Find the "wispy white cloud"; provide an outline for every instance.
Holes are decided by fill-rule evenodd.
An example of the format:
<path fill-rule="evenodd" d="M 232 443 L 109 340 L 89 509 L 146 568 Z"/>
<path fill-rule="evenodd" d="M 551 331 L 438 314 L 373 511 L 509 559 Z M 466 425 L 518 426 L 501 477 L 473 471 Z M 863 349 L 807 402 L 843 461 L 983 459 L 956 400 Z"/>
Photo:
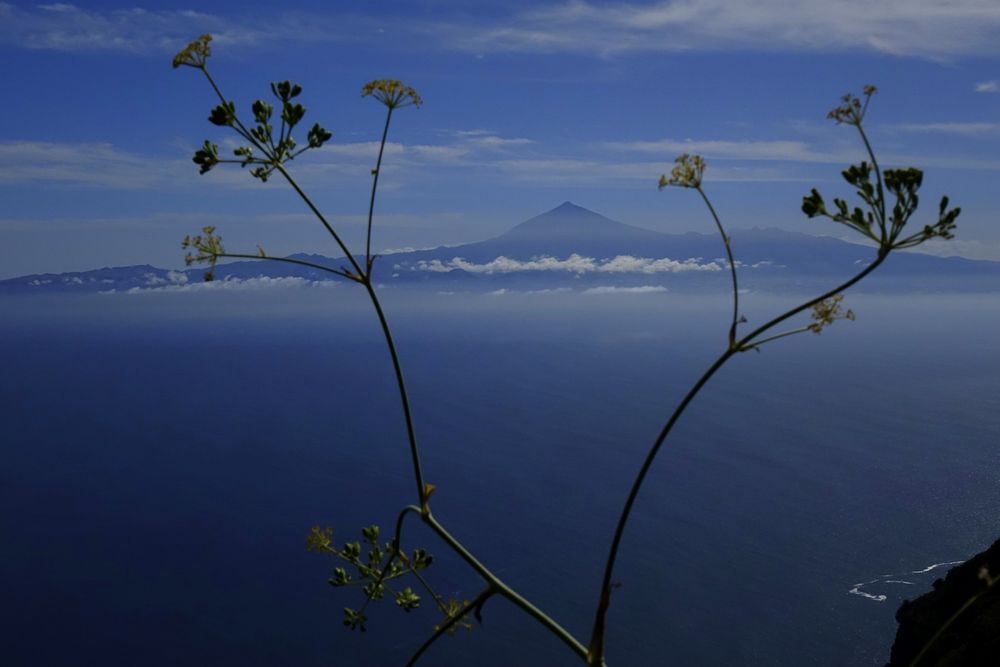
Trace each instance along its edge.
<path fill-rule="evenodd" d="M 613 294 L 646 294 L 667 292 L 668 288 L 661 286 L 644 285 L 644 286 L 625 287 L 611 286 L 598 286 L 583 290 L 581 294 L 615 295 Z"/>
<path fill-rule="evenodd" d="M 696 271 L 720 271 L 723 267 L 717 262 L 703 262 L 699 259 L 674 260 L 669 258 L 650 259 L 624 255 L 602 260 L 583 256 L 574 253 L 565 259 L 543 256 L 528 260 L 519 260 L 501 256 L 484 263 L 474 263 L 459 257 L 443 262 L 439 260 L 421 260 L 411 267 L 396 265 L 394 270 L 409 270 L 439 273 L 446 273 L 458 270 L 466 272 L 491 275 L 521 272 L 563 272 L 579 274 L 598 273 L 638 273 L 643 274 L 680 273 Z"/>
<path fill-rule="evenodd" d="M 995 261 L 1000 261 L 1000 241 L 986 241 L 953 239 L 948 241 L 936 240 L 925 242 L 912 251 L 915 252 L 945 257 L 957 256 L 971 259 Z"/>
<path fill-rule="evenodd" d="M 892 127 L 903 131 L 937 133 L 972 136 L 1000 133 L 1000 123 L 986 122 L 939 122 L 937 123 L 909 124 L 899 124 Z"/>
<path fill-rule="evenodd" d="M 996 80 L 992 80 L 981 82 L 975 84 L 975 92 L 980 93 L 1000 93 L 1000 81 Z"/>
<path fill-rule="evenodd" d="M 625 142 L 599 142 L 570 150 L 539 145 L 528 139 L 498 137 L 494 134 L 478 134 L 472 137 L 438 144 L 388 142 L 381 186 L 385 191 L 444 176 L 446 170 L 463 169 L 463 178 L 481 178 L 535 186 L 582 185 L 606 188 L 647 187 L 673 168 L 672 157 L 680 153 L 699 153 L 712 160 L 705 179 L 711 182 L 800 182 L 814 179 L 800 168 L 780 162 L 841 164 L 857 160 L 857 151 L 821 149 L 800 140 L 733 141 L 712 139 L 684 140 L 667 139 Z M 0 186 L 30 184 L 124 190 L 197 188 L 256 189 L 264 186 L 234 165 L 221 165 L 202 179 L 187 155 L 165 156 L 132 152 L 108 143 L 63 143 L 39 141 L 0 141 Z M 295 178 L 305 187 L 328 186 L 351 189 L 366 183 L 378 152 L 378 142 L 330 143 L 294 165 Z M 957 156 L 915 155 L 886 153 L 882 156 L 887 165 L 910 164 L 951 169 L 1000 169 L 1000 160 Z M 970 136 L 1000 135 L 1000 123 L 933 123 L 890 126 L 897 131 L 945 133 Z M 619 160 L 621 153 L 661 159 Z"/>
<path fill-rule="evenodd" d="M 341 13 L 338 21 L 321 20 L 301 13 L 287 12 L 269 17 L 265 20 L 251 20 L 242 16 L 222 15 L 190 10 L 160 9 L 93 9 L 64 3 L 32 5 L 17 5 L 0 2 L 0 43 L 13 44 L 24 48 L 54 50 L 70 52 L 127 52 L 141 54 L 158 53 L 175 53 L 197 35 L 211 32 L 217 45 L 256 45 L 268 42 L 274 43 L 294 39 L 301 41 L 316 41 L 357 39 L 375 30 L 374 21 Z"/>
<path fill-rule="evenodd" d="M 69 51 L 176 51 L 194 36 L 206 32 L 217 34 L 220 42 L 241 42 L 255 37 L 238 28 L 227 30 L 226 20 L 221 17 L 194 11 L 129 9 L 125 10 L 89 10 L 69 4 L 46 4 L 23 7 L 0 3 L 0 40 L 27 48 Z"/>
<path fill-rule="evenodd" d="M 137 53 L 172 53 L 198 33 L 211 32 L 222 45 L 258 45 L 288 41 L 355 41 L 392 31 L 395 47 L 426 49 L 429 42 L 439 49 L 460 51 L 477 55 L 500 52 L 537 53 L 572 53 L 603 56 L 639 52 L 680 52 L 742 49 L 764 51 L 868 51 L 929 58 L 1000 53 L 1000 5 L 993 0 L 837 0 L 758 0 L 749 3 L 730 0 L 669 0 L 611 3 L 583 0 L 545 3 L 504 15 L 480 18 L 467 14 L 460 18 L 429 20 L 410 16 L 391 19 L 341 11 L 284 11 L 250 17 L 171 9 L 93 9 L 68 4 L 28 5 L 0 3 L 0 42 L 28 48 L 68 51 L 123 51 Z"/>
<path fill-rule="evenodd" d="M 674 155 L 684 153 L 697 154 L 707 158 L 754 160 L 774 160 L 820 162 L 835 161 L 828 153 L 823 153 L 813 150 L 806 142 L 794 140 L 760 140 L 748 141 L 675 139 L 663 139 L 654 141 L 609 142 L 604 144 L 607 148 L 621 150 L 664 155 Z"/>
<path fill-rule="evenodd" d="M 603 187 L 621 187 L 627 184 L 642 188 L 649 187 L 656 182 L 661 174 L 669 173 L 673 166 L 669 160 L 628 162 L 617 161 L 605 154 L 590 158 L 564 157 L 530 157 L 498 160 L 492 165 L 511 180 L 520 183 L 539 185 L 570 184 Z M 782 169 L 768 166 L 714 165 L 705 177 L 709 181 L 755 182 L 797 181 L 808 180 L 801 172 L 791 169 Z"/>
<path fill-rule="evenodd" d="M 601 3 L 584 0 L 571 0 L 527 10 L 502 21 L 477 24 L 440 24 L 437 31 L 454 48 L 473 53 L 492 52 L 614 54 L 630 52 L 687 51 L 733 49 L 809 51 L 860 50 L 931 58 L 970 54 L 989 54 L 1000 52 L 1000 5 L 993 0 L 882 0 L 876 3 L 865 0 L 800 0 L 791 4 L 785 0 L 758 0 L 754 2 L 735 2 L 731 0 L 667 0 L 651 3 Z"/>
<path fill-rule="evenodd" d="M 533 140 L 521 137 L 510 138 L 506 138 L 495 135 L 483 135 L 468 139 L 467 142 L 483 148 L 506 148 L 520 146 L 524 146 L 535 143 Z"/>
<path fill-rule="evenodd" d="M 150 157 L 121 150 L 108 143 L 63 143 L 31 141 L 0 142 L 0 185 L 6 185 L 39 182 L 67 184 L 106 188 L 137 189 L 151 187 L 175 180 L 182 174 L 190 172 L 183 160 L 155 160 Z"/>
<path fill-rule="evenodd" d="M 141 294 L 171 292 L 181 292 L 185 293 L 196 292 L 266 290 L 280 289 L 327 288 L 336 288 L 336 282 L 311 280 L 297 277 L 272 277 L 262 276 L 244 279 L 234 278 L 209 282 L 187 282 L 187 275 L 177 272 L 170 272 L 176 275 L 165 280 L 152 275 L 148 280 L 146 287 L 133 287 L 127 290 L 127 294 Z M 103 293 L 114 293 L 114 289 Z"/>

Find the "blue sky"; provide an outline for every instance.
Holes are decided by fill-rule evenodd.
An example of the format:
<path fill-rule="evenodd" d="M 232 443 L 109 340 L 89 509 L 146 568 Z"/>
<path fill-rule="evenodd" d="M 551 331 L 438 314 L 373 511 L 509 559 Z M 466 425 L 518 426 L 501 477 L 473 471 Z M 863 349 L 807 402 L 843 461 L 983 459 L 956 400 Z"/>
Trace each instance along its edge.
<path fill-rule="evenodd" d="M 375 247 L 382 250 L 485 239 L 568 199 L 621 221 L 667 232 L 712 231 L 704 211 L 689 191 L 657 191 L 656 181 L 679 152 L 701 152 L 708 161 L 706 187 L 730 227 L 770 226 L 846 237 L 829 223 L 808 220 L 798 211 L 802 195 L 816 185 L 829 197 L 847 193 L 838 180 L 841 168 L 863 158 L 856 136 L 824 118 L 842 94 L 872 82 L 880 88 L 866 122 L 884 165 L 925 168 L 925 217 L 945 192 L 963 207 L 958 236 L 947 251 L 1000 260 L 1000 4 L 994 0 L 812 0 L 500 3 L 422 0 L 401 2 L 212 3 L 208 5 L 115 2 L 72 4 L 0 3 L 0 73 L 5 83 L 0 128 L 0 276 L 140 263 L 180 266 L 182 236 L 215 223 L 233 251 L 263 244 L 271 254 L 305 251 L 335 254 L 334 248 L 289 189 L 277 181 L 262 185 L 235 167 L 199 176 L 189 157 L 206 137 L 224 146 L 230 137 L 205 120 L 215 101 L 198 71 L 170 68 L 171 56 L 201 32 L 216 35 L 210 69 L 239 111 L 269 94 L 269 81 L 290 79 L 303 85 L 308 122 L 319 121 L 335 134 L 332 142 L 293 164 L 295 174 L 351 242 L 361 240 L 369 180 L 384 108 L 359 94 L 362 84 L 373 78 L 398 78 L 419 90 L 426 104 L 395 115 L 377 210 Z"/>

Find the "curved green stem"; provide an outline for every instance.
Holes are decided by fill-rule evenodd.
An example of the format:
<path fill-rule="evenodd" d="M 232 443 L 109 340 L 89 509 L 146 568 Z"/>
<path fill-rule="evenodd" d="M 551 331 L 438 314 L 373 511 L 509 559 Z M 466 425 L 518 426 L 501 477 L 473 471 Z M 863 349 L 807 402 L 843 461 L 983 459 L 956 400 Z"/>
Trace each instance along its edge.
<path fill-rule="evenodd" d="M 635 501 L 652 464 L 673 427 L 691 402 L 717 371 L 735 354 L 752 343 L 754 338 L 781 322 L 826 299 L 847 289 L 865 277 L 883 262 L 887 254 L 880 251 L 875 261 L 854 277 L 835 288 L 771 320 L 738 341 L 722 353 L 691 388 L 670 416 L 651 447 L 633 483 L 615 529 L 605 567 L 589 650 L 590 665 L 598 665 L 604 659 L 604 640 L 606 616 L 610 603 L 614 568 L 623 535 Z"/>
<path fill-rule="evenodd" d="M 359 280 L 345 271 L 322 265 L 302 260 L 286 257 L 266 256 L 236 253 L 221 253 L 215 257 L 224 258 L 230 258 L 277 261 L 299 265 L 331 273 L 348 279 L 356 282 Z"/>
<path fill-rule="evenodd" d="M 403 373 L 393 337 L 385 315 L 375 291 L 370 281 L 370 276 L 365 274 L 361 283 L 365 286 L 377 314 L 390 354 L 399 392 L 408 438 L 412 465 L 417 488 L 417 496 L 422 505 L 425 501 L 426 491 L 416 438 L 414 425 Z"/>
<path fill-rule="evenodd" d="M 371 250 L 371 240 L 373 217 L 373 213 L 378 182 L 383 154 L 389 128 L 393 107 L 389 105 L 382 135 L 376 166 L 373 172 L 373 181 L 369 206 L 367 225 L 366 252 L 366 264 L 367 270 L 370 274 L 372 261 Z"/>
<path fill-rule="evenodd" d="M 752 349 L 756 349 L 766 343 L 780 339 L 789 336 L 810 331 L 812 330 L 809 326 L 805 326 L 776 334 L 743 346 L 738 351 L 748 351 Z"/>
<path fill-rule="evenodd" d="M 753 339 L 778 324 L 809 308 L 846 290 L 861 280 L 873 271 L 887 258 L 888 252 L 880 249 L 875 260 L 862 271 L 849 280 L 833 289 L 790 310 L 772 319 L 745 336 L 737 342 L 737 349 L 740 349 L 754 342 Z"/>
<path fill-rule="evenodd" d="M 885 244 L 887 237 L 887 229 L 885 203 L 882 174 L 873 150 L 868 138 L 860 122 L 855 125 L 862 139 L 873 166 L 876 175 L 877 183 L 877 200 L 879 205 L 876 210 L 881 234 L 880 244 Z"/>
<path fill-rule="evenodd" d="M 739 294 L 736 267 L 734 258 L 731 247 L 731 242 L 730 238 L 726 233 L 716 212 L 712 204 L 699 184 L 696 189 L 709 210 L 722 239 L 724 243 L 730 268 L 732 284 L 733 300 L 733 309 L 730 329 L 729 332 L 729 341 L 730 347 L 734 346 L 736 341 L 736 333 L 739 315 Z"/>
<path fill-rule="evenodd" d="M 527 614 L 535 619 L 561 640 L 582 659 L 588 660 L 588 649 L 567 630 L 550 617 L 508 586 L 477 559 L 454 537 L 435 518 L 430 512 L 422 512 L 421 519 L 427 525 L 458 555 L 487 582 L 495 588 L 495 592 L 506 598 Z"/>

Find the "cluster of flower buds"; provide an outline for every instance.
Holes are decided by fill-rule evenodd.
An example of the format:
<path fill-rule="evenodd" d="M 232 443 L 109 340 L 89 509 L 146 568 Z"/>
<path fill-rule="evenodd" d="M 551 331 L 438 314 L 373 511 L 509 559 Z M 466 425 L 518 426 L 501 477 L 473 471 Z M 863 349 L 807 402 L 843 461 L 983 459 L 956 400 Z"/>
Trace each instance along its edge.
<path fill-rule="evenodd" d="M 659 189 L 669 186 L 673 186 L 689 188 L 700 188 L 705 167 L 704 159 L 698 155 L 682 154 L 675 159 L 675 165 L 668 179 L 666 175 L 662 175 L 659 181 Z"/>
<path fill-rule="evenodd" d="M 204 278 L 206 282 L 214 281 L 214 268 L 219 257 L 225 254 L 221 236 L 215 235 L 215 226 L 205 226 L 202 230 L 204 235 L 186 236 L 182 242 L 182 248 L 193 248 L 197 253 L 188 252 L 185 257 L 185 261 L 188 266 L 194 263 L 207 263 L 211 266 L 206 272 Z"/>
<path fill-rule="evenodd" d="M 872 96 L 877 92 L 877 88 L 872 85 L 865 85 L 861 91 L 865 101 L 850 93 L 844 95 L 841 99 L 842 104 L 832 110 L 828 113 L 827 117 L 838 123 L 847 123 L 859 126 L 863 121 L 869 103 Z"/>

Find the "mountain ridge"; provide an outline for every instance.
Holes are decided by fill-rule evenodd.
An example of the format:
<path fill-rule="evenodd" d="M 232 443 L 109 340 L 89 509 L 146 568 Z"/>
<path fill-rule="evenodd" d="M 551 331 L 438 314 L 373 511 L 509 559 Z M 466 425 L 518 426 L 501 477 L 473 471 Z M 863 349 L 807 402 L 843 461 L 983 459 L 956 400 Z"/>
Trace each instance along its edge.
<path fill-rule="evenodd" d="M 576 285 L 596 281 L 621 285 L 652 284 L 676 287 L 726 287 L 721 274 L 726 266 L 724 246 L 716 233 L 664 233 L 619 222 L 566 200 L 560 205 L 516 225 L 498 236 L 473 243 L 386 254 L 375 263 L 376 279 L 387 284 L 494 286 L 499 282 L 528 286 Z M 733 230 L 730 234 L 743 284 L 757 288 L 778 285 L 783 278 L 799 285 L 814 279 L 828 281 L 833 277 L 850 275 L 874 256 L 874 248 L 829 237 L 778 229 L 757 227 Z M 86 290 L 96 291 L 154 287 L 200 281 L 204 269 L 168 270 L 146 264 L 62 273 L 33 274 L 0 281 L 3 291 Z M 903 280 L 911 290 L 940 289 L 939 282 L 951 283 L 951 289 L 962 289 L 961 279 L 979 281 L 966 287 L 978 290 L 1000 290 L 1000 262 L 939 257 L 914 253 L 897 253 L 879 273 Z M 242 280 L 259 277 L 317 280 L 338 279 L 330 273 L 286 263 L 246 260 L 217 264 L 216 279 Z M 290 257 L 340 269 L 345 259 L 297 252 Z"/>

